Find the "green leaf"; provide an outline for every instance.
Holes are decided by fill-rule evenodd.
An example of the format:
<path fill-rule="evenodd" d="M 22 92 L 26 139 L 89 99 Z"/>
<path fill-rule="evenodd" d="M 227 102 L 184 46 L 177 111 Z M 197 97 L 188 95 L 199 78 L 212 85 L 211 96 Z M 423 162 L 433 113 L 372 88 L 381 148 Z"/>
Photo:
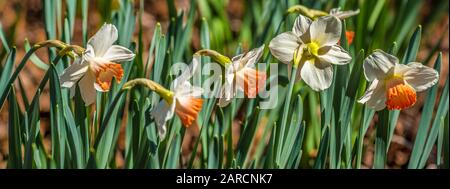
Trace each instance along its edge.
<path fill-rule="evenodd" d="M 443 159 L 443 168 L 448 169 L 449 169 L 449 157 L 450 159 L 449 152 L 449 115 L 447 115 L 446 120 L 444 124 L 444 139 L 443 143 L 444 148 Z"/>
<path fill-rule="evenodd" d="M 439 85 L 436 84 L 427 92 L 425 98 L 425 102 L 422 111 L 422 115 L 419 124 L 417 134 L 415 138 L 414 144 L 408 166 L 408 168 L 418 168 L 419 159 L 422 154 L 426 139 L 428 135 L 428 130 L 430 126 L 432 119 L 435 103 L 436 98 Z M 434 66 L 434 68 L 439 74 L 441 67 L 442 57 L 442 53 L 439 53 Z"/>
<path fill-rule="evenodd" d="M 257 107 L 255 113 L 254 111 L 254 116 L 252 116 L 250 122 L 244 129 L 239 140 L 237 148 L 237 156 L 236 154 L 237 163 L 239 166 L 244 167 L 244 166 L 247 161 L 248 157 L 248 153 L 254 138 L 256 132 L 259 125 L 259 121 L 261 118 L 260 109 L 261 108 Z"/>
<path fill-rule="evenodd" d="M 154 60 L 156 53 L 155 49 L 160 46 L 159 45 L 161 37 L 161 27 L 160 23 L 157 23 L 154 30 L 151 42 L 150 47 L 148 51 L 148 58 L 145 66 L 144 69 L 145 76 L 147 76 L 147 68 L 148 70 L 151 65 L 153 69 L 155 69 L 156 59 Z M 153 64 L 150 63 L 154 62 L 153 63 Z M 161 65 L 163 64 L 161 63 L 160 63 Z M 164 53 L 164 50 L 163 51 Z"/>
<path fill-rule="evenodd" d="M 43 70 L 47 70 L 49 67 L 49 66 L 33 53 L 30 57 L 30 60 L 38 67 Z M 25 43 L 24 45 L 25 51 L 30 51 L 31 48 L 29 43 L 27 39 L 25 39 Z"/>
<path fill-rule="evenodd" d="M 417 54 L 419 50 L 421 38 L 422 27 L 419 25 L 415 31 L 413 35 L 410 40 L 408 48 L 402 62 L 402 64 L 407 64 L 407 63 L 415 61 Z"/>
<path fill-rule="evenodd" d="M 172 143 L 173 146 L 170 147 L 170 152 L 168 158 L 167 163 L 165 168 L 169 169 L 173 169 L 177 168 L 178 162 L 180 156 L 181 142 L 181 137 L 179 133 L 178 132 L 175 136 L 175 140 Z"/>
<path fill-rule="evenodd" d="M 358 54 L 355 62 L 352 69 L 350 77 L 347 84 L 348 87 L 347 88 L 346 95 L 351 98 L 354 99 L 355 99 L 358 89 L 359 85 L 358 85 L 363 77 L 363 68 L 362 70 L 364 58 L 365 56 L 364 49 L 361 49 Z"/>
<path fill-rule="evenodd" d="M 378 0 L 380 1 L 376 1 L 376 3 L 375 7 L 372 12 L 371 10 L 371 16 L 370 14 L 369 20 L 367 24 L 367 27 L 370 32 L 374 27 L 379 17 L 385 3 L 385 0 Z"/>
<path fill-rule="evenodd" d="M 66 16 L 67 19 L 66 20 L 68 23 L 70 33 L 70 37 L 68 38 L 72 38 L 74 30 L 75 18 L 76 11 L 77 5 L 77 0 L 67 0 L 65 1 L 66 13 L 67 13 Z"/>
<path fill-rule="evenodd" d="M 292 116 L 287 135 L 285 143 L 282 144 L 283 148 L 282 149 L 282 154 L 288 154 L 292 153 L 294 146 L 298 137 L 299 136 L 303 126 L 301 124 L 303 117 L 303 104 L 302 99 L 300 95 L 298 95 L 294 104 L 293 116 Z M 286 165 L 288 161 L 291 156 L 285 155 L 283 156 L 282 156 L 280 164 L 281 168 L 287 168 Z M 299 154 L 295 154 L 293 156 L 295 157 Z M 297 147 L 300 148 L 302 147 Z"/>
<path fill-rule="evenodd" d="M 26 91 L 24 87 L 21 79 L 20 78 L 19 76 L 18 80 L 20 92 L 22 94 L 26 94 Z M 29 102 L 26 95 L 20 95 L 22 96 L 22 100 L 24 104 L 26 110 L 27 109 L 29 108 Z"/>
<path fill-rule="evenodd" d="M 52 152 L 52 156 L 56 163 L 59 168 L 65 168 L 65 161 L 64 161 L 66 153 L 66 126 L 64 120 L 65 120 L 62 101 L 60 85 L 58 78 L 58 74 L 56 71 L 56 67 L 52 64 L 51 68 L 47 71 L 50 72 L 50 118 L 51 130 Z"/>
<path fill-rule="evenodd" d="M 4 100 L 8 94 L 9 90 L 9 86 L 10 88 L 12 84 L 12 82 L 9 82 L 14 64 L 16 54 L 16 50 L 14 47 L 10 53 L 9 51 L 8 58 L 7 56 L 4 66 L 3 64 L 3 68 L 0 73 L 1 73 L 0 78 L 0 92 L 1 96 L 0 103 L 0 110 L 2 106 L 4 101 Z"/>
<path fill-rule="evenodd" d="M 325 129 L 322 135 L 319 148 L 317 157 L 315 160 L 314 165 L 314 169 L 324 169 L 327 161 L 327 156 L 330 143 L 329 140 L 330 138 L 329 127 L 325 127 Z"/>
<path fill-rule="evenodd" d="M 403 1 L 402 4 L 398 17 L 400 19 L 397 19 L 395 25 L 394 23 L 395 28 L 393 32 L 396 36 L 394 41 L 396 41 L 400 44 L 402 44 L 403 40 L 407 37 L 406 36 L 415 23 L 421 6 L 423 3 L 423 1 L 417 0 L 412 0 L 410 1 Z"/>
<path fill-rule="evenodd" d="M 387 157 L 387 153 L 389 142 L 388 143 L 389 133 L 389 114 L 390 112 L 386 109 L 385 109 L 378 112 L 379 117 L 379 121 L 376 127 L 375 149 L 374 156 L 373 168 L 378 169 L 384 169 Z"/>
<path fill-rule="evenodd" d="M 36 138 L 39 137 L 40 124 L 39 121 L 40 117 L 39 98 L 41 93 L 39 88 L 34 97 L 31 105 L 27 111 L 27 112 L 28 113 L 24 115 L 28 115 L 32 116 L 28 119 L 24 120 L 26 129 L 30 128 L 30 130 L 27 134 L 27 137 L 25 145 L 24 143 L 25 148 L 24 165 L 25 168 L 31 169 L 33 165 L 34 157 L 34 153 L 32 147 L 36 141 Z"/>
<path fill-rule="evenodd" d="M 82 18 L 82 32 L 83 46 L 86 46 L 88 39 L 88 29 L 87 31 L 88 25 L 88 7 L 89 1 L 87 0 L 81 0 L 81 4 Z"/>
<path fill-rule="evenodd" d="M 7 167 L 10 168 L 18 169 L 22 168 L 22 152 L 21 148 L 22 144 L 21 137 L 20 122 L 21 116 L 20 118 L 19 107 L 17 103 L 16 96 L 16 94 L 13 85 L 11 85 L 12 95 L 9 95 L 9 113 L 8 140 L 8 147 L 9 151 L 8 162 Z"/>
<path fill-rule="evenodd" d="M 0 23 L 0 39 L 2 43 L 3 47 L 8 54 L 10 52 L 10 48 L 3 32 L 3 28 L 1 22 Z"/>
<path fill-rule="evenodd" d="M 291 78 L 288 87 L 286 98 L 284 102 L 284 106 L 281 123 L 281 124 L 278 131 L 277 129 L 277 136 L 276 143 L 273 145 L 277 148 L 275 150 L 276 154 L 275 159 L 276 164 L 280 164 L 282 149 L 285 139 L 287 123 L 288 121 L 288 115 L 290 115 L 289 109 L 290 111 L 291 98 L 295 81 L 296 74 L 297 72 L 297 68 L 293 66 L 291 73 Z"/>
<path fill-rule="evenodd" d="M 422 154 L 417 168 L 423 168 L 425 165 L 432 150 L 434 145 L 435 145 L 438 134 L 439 131 L 442 124 L 444 124 L 444 120 L 448 113 L 449 105 L 449 100 L 448 96 L 449 90 L 449 79 L 447 78 L 443 91 L 440 97 L 439 102 L 438 108 L 432 125 Z"/>
<path fill-rule="evenodd" d="M 107 111 L 105 115 L 104 119 L 102 119 L 99 132 L 95 139 L 94 148 L 96 149 L 95 151 L 96 167 L 101 168 L 106 168 L 108 162 L 113 155 L 113 151 L 115 144 L 115 139 L 118 134 L 120 127 L 120 123 L 116 117 L 119 111 L 119 109 L 123 109 L 123 103 L 124 99 L 123 92 L 121 91 L 115 95 L 113 99 L 107 107 L 106 109 Z"/>
<path fill-rule="evenodd" d="M 75 160 L 75 167 L 79 169 L 84 168 L 87 161 L 84 156 L 82 150 L 83 146 L 81 137 L 76 125 L 75 121 L 72 115 L 72 113 L 68 107 L 67 103 L 63 108 L 64 111 L 63 116 L 65 117 L 67 134 L 67 140 L 69 144 L 71 155 Z"/>

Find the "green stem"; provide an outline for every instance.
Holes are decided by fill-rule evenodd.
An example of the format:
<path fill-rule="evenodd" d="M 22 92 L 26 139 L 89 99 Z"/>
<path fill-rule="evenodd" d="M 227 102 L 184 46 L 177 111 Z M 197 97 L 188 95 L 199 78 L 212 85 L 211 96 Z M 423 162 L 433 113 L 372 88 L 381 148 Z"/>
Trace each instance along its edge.
<path fill-rule="evenodd" d="M 15 80 L 18 76 L 21 70 L 22 70 L 29 59 L 38 49 L 45 47 L 55 47 L 59 49 L 62 49 L 58 56 L 60 56 L 54 59 L 54 64 L 56 65 L 60 58 L 65 55 L 67 54 L 73 57 L 73 56 L 74 55 L 69 53 L 70 50 L 74 50 L 77 54 L 81 55 L 84 50 L 84 49 L 78 46 L 72 45 L 68 45 L 60 41 L 56 40 L 49 40 L 47 41 L 41 42 L 35 45 L 26 53 L 24 57 L 19 64 L 9 80 L 6 86 L 10 86 Z M 2 93 L 0 99 L 0 110 L 4 102 L 10 91 L 10 88 L 6 88 Z"/>
<path fill-rule="evenodd" d="M 119 90 L 117 94 L 114 96 L 113 100 L 109 105 L 107 109 L 108 110 L 105 115 L 104 119 L 101 121 L 101 125 L 99 129 L 100 129 L 98 133 L 97 137 L 95 137 L 95 141 L 94 148 L 97 149 L 98 145 L 107 125 L 108 124 L 114 110 L 115 110 L 115 106 L 119 100 L 120 98 L 121 100 L 122 95 L 125 90 Z"/>
<path fill-rule="evenodd" d="M 206 108 L 206 114 L 204 118 L 203 117 L 203 122 L 201 126 L 200 133 L 197 139 L 192 152 L 191 153 L 190 159 L 188 165 L 188 169 L 191 169 L 193 165 L 197 152 L 198 146 L 200 142 L 201 140 L 202 142 L 202 137 L 206 135 L 208 125 L 210 116 L 211 116 L 212 109 L 214 106 L 216 102 L 216 98 L 210 100 L 212 100 L 212 102 L 207 101 L 209 103 Z M 213 96 L 215 97 L 218 93 L 220 90 L 220 85 L 216 86 L 214 86 Z M 207 141 L 205 140 L 204 140 L 205 142 Z"/>
<path fill-rule="evenodd" d="M 227 146 L 227 165 L 226 163 L 227 168 L 231 168 L 234 157 L 232 156 L 234 155 L 233 148 L 233 125 L 235 106 L 236 101 L 233 98 L 230 104 L 230 113 L 228 130 L 227 141 L 228 139 Z"/>
<path fill-rule="evenodd" d="M 34 47 L 29 50 L 19 64 L 14 72 L 6 85 L 6 86 L 10 86 L 15 80 L 18 76 L 20 72 L 23 68 L 28 60 L 38 48 L 37 49 L 35 45 Z M 2 93 L 0 99 L 0 110 L 5 100 L 9 93 L 11 88 L 9 87 L 7 87 Z"/>

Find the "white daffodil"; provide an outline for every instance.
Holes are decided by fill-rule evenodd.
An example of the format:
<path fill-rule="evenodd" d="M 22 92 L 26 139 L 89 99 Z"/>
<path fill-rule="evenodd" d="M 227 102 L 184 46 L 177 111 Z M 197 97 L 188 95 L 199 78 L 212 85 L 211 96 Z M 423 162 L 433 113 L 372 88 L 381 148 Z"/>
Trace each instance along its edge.
<path fill-rule="evenodd" d="M 296 74 L 296 80 L 302 78 L 313 90 L 318 91 L 326 89 L 332 84 L 333 72 L 332 64 L 341 65 L 348 64 L 351 60 L 350 54 L 337 44 L 341 35 L 341 22 L 337 17 L 331 16 L 326 16 L 320 17 L 313 21 L 306 17 L 299 15 L 295 21 L 292 31 L 283 33 L 275 37 L 270 43 L 269 47 L 272 54 L 274 56 L 283 63 L 288 64 L 290 74 L 292 66 L 299 67 Z"/>
<path fill-rule="evenodd" d="M 81 94 L 82 97 L 86 105 L 90 105 L 95 101 L 96 95 L 96 90 L 99 91 L 104 92 L 109 90 L 113 76 L 119 83 L 123 75 L 123 70 L 120 62 L 130 61 L 134 58 L 135 54 L 126 48 L 118 45 L 113 45 L 118 37 L 118 32 L 115 26 L 111 24 L 104 24 L 101 28 L 88 42 L 87 47 L 81 58 L 76 60 L 72 65 L 65 69 L 60 78 L 61 85 L 66 88 L 70 88 L 71 94 L 73 97 L 75 90 L 75 83 L 78 82 Z"/>
<path fill-rule="evenodd" d="M 151 111 L 151 115 L 154 119 L 158 128 L 158 132 L 161 138 L 164 138 L 166 133 L 166 122 L 171 119 L 174 115 L 175 112 L 182 122 L 183 126 L 188 127 L 196 120 L 199 113 L 202 107 L 203 100 L 200 98 L 203 92 L 202 88 L 196 86 L 192 86 L 189 81 L 198 69 L 199 63 L 199 57 L 195 55 L 192 62 L 189 66 L 189 69 L 185 70 L 182 74 L 173 81 L 171 85 L 172 90 L 168 90 L 161 87 L 155 91 L 163 98 L 157 106 Z"/>
<path fill-rule="evenodd" d="M 264 87 L 266 76 L 265 72 L 259 71 L 256 68 L 256 64 L 262 54 L 264 47 L 264 45 L 246 53 L 238 55 L 232 58 L 230 63 L 225 63 L 224 83 L 221 88 L 219 102 L 219 106 L 223 107 L 229 104 L 234 96 L 236 95 L 237 90 L 244 92 L 245 96 L 249 98 L 256 98 L 257 95 Z"/>
<path fill-rule="evenodd" d="M 371 83 L 364 95 L 358 102 L 361 103 L 366 103 L 369 108 L 376 110 L 381 110 L 386 107 L 390 110 L 400 110 L 410 107 L 415 104 L 417 96 L 416 97 L 416 92 L 421 92 L 436 84 L 439 77 L 437 71 L 431 68 L 425 66 L 417 62 L 412 62 L 406 65 L 402 64 L 399 64 L 399 60 L 394 56 L 386 53 L 381 50 L 375 50 L 374 53 L 366 58 L 363 65 L 365 77 Z"/>

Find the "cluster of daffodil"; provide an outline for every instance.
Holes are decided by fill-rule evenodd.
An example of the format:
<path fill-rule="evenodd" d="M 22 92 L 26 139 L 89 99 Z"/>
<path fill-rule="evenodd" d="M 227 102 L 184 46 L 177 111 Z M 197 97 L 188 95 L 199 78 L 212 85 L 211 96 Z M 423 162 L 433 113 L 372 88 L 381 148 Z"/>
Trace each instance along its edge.
<path fill-rule="evenodd" d="M 350 63 L 351 59 L 350 55 L 339 44 L 342 29 L 340 20 L 359 13 L 359 11 L 340 12 L 339 9 L 334 9 L 328 14 L 321 12 L 307 12 L 306 15 L 320 15 L 318 16 L 310 16 L 314 21 L 304 16 L 300 15 L 295 21 L 292 31 L 286 32 L 279 35 L 272 40 L 269 47 L 273 55 L 279 60 L 288 65 L 290 69 L 300 67 L 300 71 L 291 74 L 296 74 L 295 80 L 303 79 L 306 84 L 316 91 L 320 91 L 329 88 L 332 82 L 333 74 L 332 64 L 338 65 L 342 65 Z M 357 102 L 366 103 L 369 108 L 376 110 L 381 110 L 386 107 L 390 110 L 399 110 L 408 108 L 415 104 L 417 97 L 416 92 L 424 91 L 437 83 L 439 77 L 437 71 L 422 64 L 417 62 L 412 62 L 406 65 L 400 64 L 398 59 L 394 56 L 377 49 L 374 53 L 366 58 L 363 65 L 365 77 L 371 84 L 362 98 Z M 287 12 L 304 10 L 302 6 L 292 8 Z M 352 39 L 352 34 L 345 34 Z"/>
<path fill-rule="evenodd" d="M 123 89 L 129 89 L 138 84 L 146 86 L 161 96 L 163 100 L 151 111 L 151 115 L 158 127 L 158 131 L 161 137 L 165 136 L 166 130 L 165 123 L 169 120 L 176 114 L 181 120 L 184 126 L 188 127 L 195 121 L 203 103 L 201 96 L 203 91 L 202 88 L 194 86 L 189 82 L 193 75 L 199 68 L 199 59 L 201 55 L 211 56 L 226 69 L 223 76 L 224 83 L 221 89 L 219 102 L 219 106 L 223 107 L 227 105 L 236 94 L 236 89 L 245 93 L 248 98 L 255 98 L 261 89 L 266 78 L 265 72 L 259 71 L 255 69 L 255 65 L 261 56 L 264 46 L 263 46 L 247 53 L 239 55 L 231 59 L 211 50 L 202 50 L 195 54 L 192 62 L 184 72 L 171 83 L 171 91 L 148 79 L 136 79 L 128 82 L 124 85 Z M 76 83 L 78 83 L 81 95 L 84 101 L 86 106 L 94 103 L 96 96 L 96 91 L 104 92 L 109 91 L 113 77 L 119 83 L 123 76 L 123 70 L 120 62 L 130 61 L 135 57 L 134 53 L 122 46 L 113 45 L 118 36 L 118 32 L 115 26 L 110 24 L 104 24 L 100 30 L 89 40 L 86 48 L 81 57 L 77 58 L 72 65 L 65 70 L 60 77 L 61 87 L 70 88 L 71 97 L 75 94 Z M 240 84 L 236 87 L 236 80 L 241 80 Z"/>
<path fill-rule="evenodd" d="M 329 13 L 307 9 L 300 6 L 290 8 L 288 12 L 302 12 L 296 19 L 292 31 L 283 32 L 270 41 L 269 47 L 271 54 L 281 62 L 287 64 L 291 82 L 304 81 L 313 91 L 321 91 L 331 87 L 333 76 L 333 65 L 342 65 L 349 64 L 352 58 L 348 52 L 341 47 L 339 41 L 341 37 L 342 26 L 341 19 L 358 14 L 359 11 L 341 11 L 335 8 Z M 208 49 L 201 50 L 194 54 L 192 62 L 187 70 L 173 80 L 170 90 L 150 80 L 142 78 L 129 81 L 122 88 L 129 89 L 136 85 L 144 85 L 158 94 L 163 99 L 151 110 L 151 116 L 158 127 L 158 132 L 162 139 L 166 133 L 166 122 L 176 114 L 186 128 L 196 121 L 198 114 L 201 110 L 203 101 L 201 97 L 203 92 L 202 88 L 191 85 L 190 80 L 199 69 L 201 56 L 210 56 L 224 68 L 218 103 L 220 107 L 227 106 L 235 96 L 237 91 L 241 91 L 249 98 L 255 98 L 265 85 L 266 72 L 257 70 L 255 66 L 262 54 L 265 47 L 264 45 L 246 53 L 230 58 Z M 399 110 L 410 107 L 417 101 L 416 92 L 424 91 L 438 82 L 438 74 L 435 70 L 422 65 L 421 63 L 413 62 L 406 65 L 399 64 L 397 58 L 380 50 L 376 50 L 365 59 L 363 67 L 366 79 L 371 83 L 366 92 L 358 102 L 366 103 L 368 107 L 379 111 L 386 107 L 390 110 Z M 104 24 L 102 28 L 89 40 L 86 48 L 81 57 L 77 57 L 73 64 L 64 71 L 60 77 L 62 87 L 70 88 L 72 97 L 75 91 L 75 84 L 78 83 L 82 97 L 86 105 L 90 105 L 95 101 L 96 91 L 104 92 L 109 90 L 114 77 L 118 83 L 123 77 L 123 70 L 120 63 L 131 60 L 136 56 L 133 52 L 121 46 L 113 45 L 118 36 L 118 32 L 114 25 Z M 353 37 L 353 32 L 347 32 L 348 43 Z M 235 82 L 239 80 L 244 82 Z"/>

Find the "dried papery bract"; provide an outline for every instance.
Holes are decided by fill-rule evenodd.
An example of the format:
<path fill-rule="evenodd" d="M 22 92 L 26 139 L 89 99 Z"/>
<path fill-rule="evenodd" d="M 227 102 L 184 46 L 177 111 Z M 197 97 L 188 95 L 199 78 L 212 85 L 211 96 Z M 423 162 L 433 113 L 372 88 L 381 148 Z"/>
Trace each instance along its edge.
<path fill-rule="evenodd" d="M 335 8 L 331 9 L 329 13 L 326 12 L 321 10 L 312 9 L 302 5 L 295 5 L 290 7 L 289 7 L 285 13 L 285 15 L 293 14 L 294 13 L 298 13 L 303 15 L 311 19 L 315 20 L 320 17 L 327 16 L 334 16 L 342 20 L 359 14 L 359 9 L 355 10 L 341 11 L 341 9 L 339 8 Z"/>

